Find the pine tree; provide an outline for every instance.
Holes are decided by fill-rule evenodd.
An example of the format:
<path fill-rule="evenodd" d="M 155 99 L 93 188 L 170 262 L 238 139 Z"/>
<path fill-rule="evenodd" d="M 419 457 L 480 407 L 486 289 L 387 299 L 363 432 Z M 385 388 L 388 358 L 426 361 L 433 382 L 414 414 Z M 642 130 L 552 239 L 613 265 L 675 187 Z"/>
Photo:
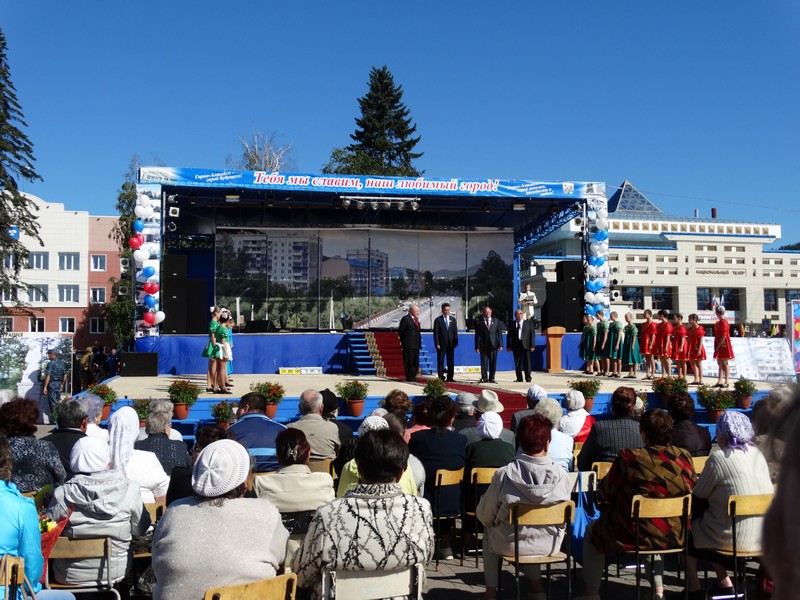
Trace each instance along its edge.
<path fill-rule="evenodd" d="M 409 110 L 402 100 L 402 86 L 396 85 L 389 68 L 385 65 L 379 69 L 373 66 L 369 78 L 369 89 L 366 95 L 358 100 L 362 116 L 356 119 L 357 130 L 351 136 L 354 143 L 344 148 L 334 148 L 329 162 L 323 169 L 326 173 L 361 174 L 416 177 L 421 174 L 411 163 L 423 154 L 413 152 L 421 137 L 413 137 L 417 126 L 412 123 Z"/>
<path fill-rule="evenodd" d="M 19 239 L 19 234 L 25 234 L 42 244 L 35 213 L 37 209 L 36 205 L 18 190 L 17 179 L 33 182 L 41 179 L 34 168 L 33 146 L 21 129 L 27 127 L 11 78 L 6 53 L 7 46 L 4 33 L 0 29 L 0 254 L 4 258 L 0 273 L 0 289 L 4 296 L 16 297 L 16 291 L 25 285 L 20 278 L 20 271 L 27 259 L 28 251 Z"/>

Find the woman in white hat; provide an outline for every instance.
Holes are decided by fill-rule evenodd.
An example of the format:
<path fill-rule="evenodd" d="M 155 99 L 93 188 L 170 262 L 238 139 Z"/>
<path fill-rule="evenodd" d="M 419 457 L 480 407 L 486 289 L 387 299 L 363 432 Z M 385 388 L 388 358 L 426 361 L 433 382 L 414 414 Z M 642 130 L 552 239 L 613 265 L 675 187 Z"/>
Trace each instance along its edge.
<path fill-rule="evenodd" d="M 245 448 L 236 441 L 224 439 L 205 446 L 193 466 L 192 485 L 197 497 L 181 499 L 171 505 L 160 522 L 154 536 L 152 564 L 157 581 L 153 591 L 153 600 L 198 600 L 212 587 L 236 585 L 273 577 L 284 560 L 288 535 L 277 509 L 265 498 L 244 498 L 250 467 L 250 458 Z"/>
<path fill-rule="evenodd" d="M 564 402 L 567 412 L 562 418 L 558 427 L 560 431 L 572 437 L 576 443 L 584 443 L 592 427 L 596 419 L 585 410 L 585 399 L 583 393 L 578 390 L 571 390 L 564 396 Z"/>

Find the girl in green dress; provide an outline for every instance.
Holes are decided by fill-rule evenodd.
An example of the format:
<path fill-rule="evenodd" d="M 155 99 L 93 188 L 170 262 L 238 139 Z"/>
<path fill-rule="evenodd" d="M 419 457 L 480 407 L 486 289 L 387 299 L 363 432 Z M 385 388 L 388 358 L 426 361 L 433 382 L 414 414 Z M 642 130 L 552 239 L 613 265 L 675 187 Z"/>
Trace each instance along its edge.
<path fill-rule="evenodd" d="M 636 378 L 636 371 L 638 366 L 642 361 L 642 357 L 639 350 L 638 329 L 632 320 L 634 315 L 628 311 L 625 315 L 624 340 L 622 346 L 622 351 L 621 360 L 623 364 L 627 364 L 629 372 L 625 378 Z"/>
<path fill-rule="evenodd" d="M 618 314 L 615 310 L 610 313 L 610 322 L 608 328 L 608 342 L 607 349 L 611 372 L 609 376 L 619 378 L 621 377 L 621 368 L 622 362 L 621 358 L 622 352 L 622 343 L 624 338 L 623 325 L 618 319 Z"/>
<path fill-rule="evenodd" d="M 608 340 L 608 324 L 604 317 L 604 311 L 598 310 L 596 314 L 597 319 L 596 330 L 595 357 L 599 361 L 598 370 L 594 374 L 604 376 L 608 373 L 608 360 L 606 351 Z"/>
<path fill-rule="evenodd" d="M 582 332 L 582 336 L 580 346 L 580 357 L 586 362 L 584 374 L 590 375 L 596 370 L 597 364 L 595 352 L 595 346 L 597 333 L 594 323 L 594 317 L 590 315 L 584 315 L 583 320 L 584 326 Z"/>
<path fill-rule="evenodd" d="M 211 308 L 211 318 L 208 329 L 209 335 L 209 342 L 201 355 L 208 358 L 207 377 L 207 383 L 206 392 L 214 392 L 217 381 L 217 360 L 219 349 L 217 345 L 217 330 L 219 326 L 219 318 L 221 310 L 217 305 Z"/>

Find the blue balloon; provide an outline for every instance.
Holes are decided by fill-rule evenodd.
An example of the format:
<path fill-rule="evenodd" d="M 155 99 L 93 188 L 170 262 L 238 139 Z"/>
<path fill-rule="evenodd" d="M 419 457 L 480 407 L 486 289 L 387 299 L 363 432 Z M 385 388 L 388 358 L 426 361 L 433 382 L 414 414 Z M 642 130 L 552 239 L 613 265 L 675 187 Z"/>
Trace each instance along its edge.
<path fill-rule="evenodd" d="M 138 219 L 133 222 L 133 229 L 137 232 L 142 232 L 144 228 L 144 222 Z"/>
<path fill-rule="evenodd" d="M 604 308 L 603 304 L 599 304 L 599 303 L 594 305 L 595 313 L 604 309 Z"/>
<path fill-rule="evenodd" d="M 148 294 L 144 296 L 143 302 L 147 307 L 152 308 L 157 304 L 157 299 L 153 296 Z"/>
<path fill-rule="evenodd" d="M 585 307 L 585 314 L 593 316 L 595 315 L 595 309 L 593 305 L 587 304 Z"/>
<path fill-rule="evenodd" d="M 596 257 L 596 265 L 594 266 L 601 266 L 606 262 L 606 258 L 603 256 L 600 256 Z"/>
<path fill-rule="evenodd" d="M 598 266 L 597 259 L 597 257 L 595 256 L 590 256 L 588 260 L 589 265 L 594 266 Z"/>
<path fill-rule="evenodd" d="M 600 230 L 595 233 L 595 240 L 599 242 L 606 241 L 604 240 L 608 239 L 609 235 L 607 230 Z"/>
<path fill-rule="evenodd" d="M 143 269 L 142 273 L 145 278 L 147 278 L 151 277 L 155 274 L 155 270 L 153 266 L 148 266 Z"/>

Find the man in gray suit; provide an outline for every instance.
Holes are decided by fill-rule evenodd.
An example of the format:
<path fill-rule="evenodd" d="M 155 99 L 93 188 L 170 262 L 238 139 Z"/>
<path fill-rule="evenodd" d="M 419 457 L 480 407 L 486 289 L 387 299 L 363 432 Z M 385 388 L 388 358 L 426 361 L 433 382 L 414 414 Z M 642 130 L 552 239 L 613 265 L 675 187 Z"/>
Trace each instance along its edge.
<path fill-rule="evenodd" d="M 454 351 L 458 344 L 457 320 L 450 313 L 450 303 L 442 303 L 442 314 L 434 320 L 433 327 L 433 338 L 437 353 L 437 367 L 438 377 L 443 380 L 445 379 L 444 368 L 445 357 L 447 361 L 447 375 L 446 380 L 450 382 L 454 381 Z"/>
<path fill-rule="evenodd" d="M 518 309 L 515 314 L 515 320 L 507 335 L 507 341 L 506 345 L 507 351 L 513 351 L 514 360 L 516 375 L 516 382 L 523 382 L 523 373 L 526 382 L 531 382 L 531 363 L 530 354 L 535 345 L 534 338 L 534 333 L 531 319 L 524 319 L 524 314 L 522 309 Z"/>
<path fill-rule="evenodd" d="M 502 322 L 492 317 L 492 310 L 489 306 L 485 306 L 483 313 L 483 317 L 477 322 L 475 330 L 475 351 L 480 354 L 481 360 L 481 378 L 480 383 L 496 383 L 495 378 L 497 356 L 498 350 L 502 351 L 503 344 L 502 337 L 502 332 L 503 326 Z"/>

